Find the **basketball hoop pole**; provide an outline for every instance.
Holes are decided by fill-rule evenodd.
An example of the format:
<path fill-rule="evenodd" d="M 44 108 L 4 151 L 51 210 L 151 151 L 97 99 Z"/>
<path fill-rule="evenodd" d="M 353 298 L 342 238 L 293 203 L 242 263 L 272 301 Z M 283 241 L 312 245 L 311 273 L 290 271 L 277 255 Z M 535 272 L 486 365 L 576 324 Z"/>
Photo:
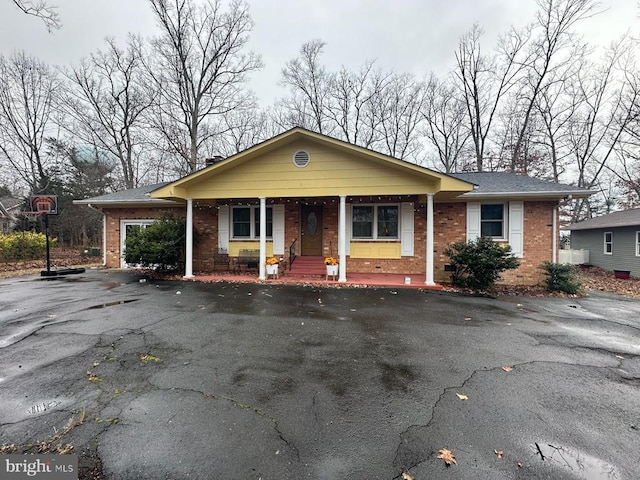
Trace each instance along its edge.
<path fill-rule="evenodd" d="M 51 276 L 50 261 L 50 246 L 48 230 L 49 224 L 49 214 L 45 212 L 44 217 L 45 232 L 46 244 L 46 268 L 47 268 L 46 272 L 47 272 L 46 276 Z"/>

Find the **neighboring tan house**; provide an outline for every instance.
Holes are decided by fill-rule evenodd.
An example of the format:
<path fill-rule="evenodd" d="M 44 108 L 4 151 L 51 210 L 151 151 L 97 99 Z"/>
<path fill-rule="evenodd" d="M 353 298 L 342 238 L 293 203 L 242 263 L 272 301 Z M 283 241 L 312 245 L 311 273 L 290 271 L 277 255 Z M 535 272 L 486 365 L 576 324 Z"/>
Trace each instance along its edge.
<path fill-rule="evenodd" d="M 237 260 L 251 250 L 256 254 L 259 279 L 265 279 L 265 258 L 272 255 L 282 258 L 291 267 L 303 260 L 322 263 L 324 256 L 336 256 L 339 260 L 339 281 L 345 282 L 350 272 L 421 274 L 427 286 L 449 278 L 444 250 L 450 243 L 465 241 L 483 235 L 509 245 L 521 260 L 519 269 L 505 273 L 505 281 L 526 284 L 538 283 L 542 275 L 538 268 L 542 262 L 557 260 L 558 239 L 557 202 L 569 196 L 584 197 L 592 193 L 581 189 L 508 173 L 473 173 L 448 175 L 300 128 L 294 128 L 235 155 L 171 183 L 140 188 L 78 201 L 100 209 L 104 214 L 104 264 L 108 267 L 124 267 L 123 247 L 128 229 L 151 223 L 162 211 L 173 211 L 187 220 L 186 277 L 214 271 L 216 256 L 220 253 Z"/>
<path fill-rule="evenodd" d="M 15 224 L 16 215 L 20 213 L 22 202 L 22 200 L 10 197 L 2 197 L 0 200 L 0 234 L 10 233 L 12 231 Z"/>
<path fill-rule="evenodd" d="M 589 263 L 607 270 L 616 270 L 629 271 L 632 276 L 640 277 L 640 209 L 631 209 L 612 213 L 573 224 L 567 227 L 571 232 L 571 249 L 578 250 L 583 249 L 589 251 Z"/>

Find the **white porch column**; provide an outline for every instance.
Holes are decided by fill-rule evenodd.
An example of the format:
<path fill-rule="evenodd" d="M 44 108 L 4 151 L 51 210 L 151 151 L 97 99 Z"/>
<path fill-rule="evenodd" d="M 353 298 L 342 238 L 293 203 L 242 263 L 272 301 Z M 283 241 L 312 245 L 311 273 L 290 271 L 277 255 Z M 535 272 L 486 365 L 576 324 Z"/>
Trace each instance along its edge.
<path fill-rule="evenodd" d="M 266 203 L 266 197 L 259 197 L 260 205 L 260 221 L 259 226 L 260 230 L 259 247 L 260 251 L 259 262 L 259 280 L 266 280 L 266 268 L 265 264 L 266 260 L 266 229 L 267 222 Z"/>
<path fill-rule="evenodd" d="M 552 217 L 552 256 L 551 263 L 558 263 L 557 242 L 558 235 L 557 220 L 557 216 L 558 204 L 553 208 Z"/>
<path fill-rule="evenodd" d="M 346 282 L 346 225 L 347 220 L 346 217 L 346 196 L 342 194 L 339 198 L 339 214 L 338 237 L 338 249 L 339 263 L 338 282 Z"/>
<path fill-rule="evenodd" d="M 107 219 L 106 214 L 102 211 L 102 229 L 103 227 L 102 234 L 102 266 L 106 267 L 107 263 Z"/>
<path fill-rule="evenodd" d="M 433 207 L 433 194 L 427 194 L 427 221 L 426 244 L 426 277 L 425 284 L 430 286 L 435 285 L 434 278 L 434 256 L 433 251 L 434 245 L 434 230 Z"/>
<path fill-rule="evenodd" d="M 193 200 L 190 198 L 187 199 L 186 224 L 186 235 L 185 264 L 185 278 L 190 278 L 194 276 L 193 273 Z"/>

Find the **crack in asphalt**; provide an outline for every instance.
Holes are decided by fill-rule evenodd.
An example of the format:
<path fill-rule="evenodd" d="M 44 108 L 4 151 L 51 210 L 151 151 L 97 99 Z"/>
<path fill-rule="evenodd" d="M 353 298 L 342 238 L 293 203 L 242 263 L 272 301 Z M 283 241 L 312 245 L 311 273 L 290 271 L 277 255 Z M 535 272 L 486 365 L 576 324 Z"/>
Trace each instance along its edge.
<path fill-rule="evenodd" d="M 395 453 L 393 464 L 401 468 L 400 473 L 391 480 L 397 480 L 401 479 L 404 472 L 408 472 L 424 463 L 429 458 L 424 458 L 411 464 L 405 465 L 399 465 L 398 458 L 402 455 L 401 448 L 410 442 L 405 443 L 404 438 L 409 434 L 411 430 L 418 428 L 429 428 L 434 420 L 436 410 L 447 393 L 452 390 L 462 390 L 468 382 L 470 382 L 476 374 L 484 372 L 490 372 L 496 370 L 502 370 L 502 367 L 493 367 L 474 370 L 460 385 L 449 386 L 444 388 L 431 408 L 431 414 L 426 424 L 416 424 L 408 426 L 404 431 L 399 434 L 400 440 Z M 551 361 L 535 360 L 513 364 L 512 368 L 516 369 L 521 367 L 538 364 L 547 364 L 605 369 L 619 368 L 623 359 L 618 359 L 619 363 L 618 367 L 597 366 L 593 365 Z M 595 350 L 601 353 L 605 352 L 614 356 L 618 354 L 602 348 L 575 346 L 572 348 L 583 348 Z M 620 378 L 624 383 L 635 384 L 640 378 L 636 377 L 627 377 L 620 375 Z M 639 355 L 635 355 L 632 357 L 638 357 Z"/>
<path fill-rule="evenodd" d="M 448 392 L 453 389 L 462 389 L 478 372 L 486 372 L 500 368 L 501 367 L 495 367 L 493 368 L 486 368 L 474 370 L 460 385 L 457 385 L 445 387 L 431 408 L 431 414 L 427 423 L 422 425 L 420 424 L 410 426 L 400 433 L 400 441 L 398 445 L 394 459 L 394 465 L 398 464 L 398 458 L 401 454 L 401 449 L 404 443 L 403 437 L 407 435 L 410 430 L 417 428 L 429 428 L 435 416 L 435 411 L 439 404 Z M 393 480 L 401 479 L 403 472 L 408 472 L 413 468 L 417 467 L 426 461 L 427 457 L 410 465 L 402 466 L 401 471 L 397 476 L 393 477 Z"/>
<path fill-rule="evenodd" d="M 317 402 L 317 398 L 318 392 L 316 391 L 313 396 L 312 399 L 311 411 L 313 412 L 314 418 L 314 419 L 319 426 L 322 426 L 321 422 L 320 422 L 318 409 Z"/>
<path fill-rule="evenodd" d="M 273 416 L 264 411 L 258 407 L 242 403 L 232 398 L 204 392 L 196 389 L 181 387 L 162 388 L 152 384 L 159 391 L 176 391 L 176 390 L 195 393 L 212 400 L 229 402 L 236 408 L 247 411 L 251 411 L 260 417 L 269 420 L 273 425 L 273 427 L 279 438 L 294 452 L 298 461 L 300 461 L 300 453 L 295 443 L 287 439 L 281 430 L 277 419 Z"/>

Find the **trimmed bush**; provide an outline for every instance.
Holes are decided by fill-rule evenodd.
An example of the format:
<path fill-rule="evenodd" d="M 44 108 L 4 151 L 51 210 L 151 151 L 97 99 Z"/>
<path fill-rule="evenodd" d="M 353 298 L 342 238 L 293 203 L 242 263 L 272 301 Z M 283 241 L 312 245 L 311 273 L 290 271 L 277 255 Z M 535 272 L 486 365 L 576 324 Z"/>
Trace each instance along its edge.
<path fill-rule="evenodd" d="M 46 251 L 46 236 L 41 233 L 23 231 L 0 235 L 0 261 L 4 262 L 26 260 L 36 259 L 45 257 Z M 55 246 L 57 239 L 50 237 L 50 247 Z"/>
<path fill-rule="evenodd" d="M 178 271 L 184 263 L 185 239 L 185 220 L 174 218 L 170 216 L 166 216 L 145 227 L 139 227 L 127 233 L 125 251 L 125 261 L 130 264 L 135 264 L 145 268 L 150 268 L 162 272 Z"/>
<path fill-rule="evenodd" d="M 519 260 L 513 256 L 510 245 L 503 245 L 485 237 L 480 237 L 468 242 L 461 242 L 452 244 L 446 248 L 444 253 L 449 257 L 453 269 L 452 281 L 454 285 L 479 291 L 489 290 L 501 276 L 503 271 L 519 267 Z"/>
<path fill-rule="evenodd" d="M 540 267 L 546 275 L 545 282 L 547 289 L 551 291 L 559 291 L 571 294 L 577 294 L 583 286 L 577 276 L 577 270 L 573 265 L 552 263 L 547 261 L 540 265 Z"/>

